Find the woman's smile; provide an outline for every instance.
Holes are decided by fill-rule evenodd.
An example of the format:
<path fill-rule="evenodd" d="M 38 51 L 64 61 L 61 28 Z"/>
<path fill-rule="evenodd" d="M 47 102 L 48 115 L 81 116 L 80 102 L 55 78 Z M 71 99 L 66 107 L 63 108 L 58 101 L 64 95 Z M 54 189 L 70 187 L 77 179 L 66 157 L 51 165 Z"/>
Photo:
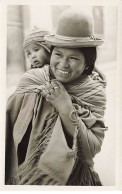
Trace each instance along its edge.
<path fill-rule="evenodd" d="M 57 70 L 56 68 L 58 76 L 65 77 L 66 77 L 70 75 L 71 71 L 57 68 Z"/>
<path fill-rule="evenodd" d="M 65 75 L 69 74 L 69 72 L 62 70 L 58 69 L 58 70 L 61 74 L 65 74 Z"/>

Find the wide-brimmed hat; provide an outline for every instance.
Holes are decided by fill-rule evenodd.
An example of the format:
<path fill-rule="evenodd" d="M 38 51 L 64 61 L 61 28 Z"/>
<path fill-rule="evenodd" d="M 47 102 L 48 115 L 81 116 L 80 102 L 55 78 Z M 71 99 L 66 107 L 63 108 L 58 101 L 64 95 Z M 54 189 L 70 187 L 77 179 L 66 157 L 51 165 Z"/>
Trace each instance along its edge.
<path fill-rule="evenodd" d="M 101 45 L 103 42 L 103 40 L 96 37 L 95 38 L 94 31 L 94 25 L 93 20 L 91 16 L 79 10 L 70 8 L 70 9 L 65 10 L 60 16 L 58 22 L 58 24 L 56 29 L 56 33 L 52 35 L 48 35 L 44 38 L 46 42 L 50 44 L 51 46 L 64 47 L 74 48 L 83 47 L 95 47 Z"/>
<path fill-rule="evenodd" d="M 26 35 L 28 36 L 25 36 L 23 45 L 24 47 L 24 48 L 29 45 L 33 43 L 34 43 L 43 47 L 49 52 L 50 52 L 50 45 L 47 44 L 44 39 L 45 36 L 51 34 L 48 30 L 39 28 L 39 27 L 34 26 L 34 28 Z"/>

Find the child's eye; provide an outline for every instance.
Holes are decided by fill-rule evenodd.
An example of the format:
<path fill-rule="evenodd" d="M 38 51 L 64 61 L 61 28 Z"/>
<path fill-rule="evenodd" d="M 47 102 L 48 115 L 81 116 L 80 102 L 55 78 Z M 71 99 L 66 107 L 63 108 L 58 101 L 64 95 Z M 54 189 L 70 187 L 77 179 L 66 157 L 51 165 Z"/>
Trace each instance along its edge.
<path fill-rule="evenodd" d="M 40 48 L 35 48 L 34 51 L 38 51 L 39 49 Z"/>
<path fill-rule="evenodd" d="M 61 54 L 59 53 L 55 53 L 56 56 L 61 56 Z"/>
<path fill-rule="evenodd" d="M 32 53 L 28 52 L 26 53 L 27 55 L 28 56 Z"/>

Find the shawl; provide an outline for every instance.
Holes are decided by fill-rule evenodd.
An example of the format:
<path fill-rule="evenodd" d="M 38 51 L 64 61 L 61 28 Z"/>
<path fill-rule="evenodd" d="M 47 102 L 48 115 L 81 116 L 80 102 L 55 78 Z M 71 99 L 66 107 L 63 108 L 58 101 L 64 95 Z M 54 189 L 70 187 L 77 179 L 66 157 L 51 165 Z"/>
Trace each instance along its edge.
<path fill-rule="evenodd" d="M 106 80 L 103 74 L 101 74 L 96 68 L 93 72 L 89 77 L 85 75 L 71 83 L 64 85 L 72 100 L 74 108 L 77 112 L 77 118 L 75 134 L 73 138 L 73 145 L 71 149 L 75 154 L 75 163 L 72 172 L 70 173 L 66 182 L 62 182 L 60 175 L 56 172 L 50 170 L 44 169 L 39 166 L 41 157 L 46 150 L 51 139 L 56 124 L 60 118 L 55 108 L 42 97 L 40 92 L 43 87 L 50 83 L 49 65 L 46 65 L 42 68 L 28 70 L 23 76 L 15 92 L 8 101 L 7 110 L 7 121 L 6 144 L 10 141 L 10 145 L 6 145 L 6 184 L 17 184 L 52 185 L 101 185 L 101 183 L 97 173 L 93 170 L 93 159 L 98 152 L 100 151 L 106 128 L 104 124 L 104 114 L 106 103 L 105 89 L 106 85 Z M 19 148 L 28 132 L 28 141 L 24 161 L 19 166 L 18 162 L 19 154 Z"/>

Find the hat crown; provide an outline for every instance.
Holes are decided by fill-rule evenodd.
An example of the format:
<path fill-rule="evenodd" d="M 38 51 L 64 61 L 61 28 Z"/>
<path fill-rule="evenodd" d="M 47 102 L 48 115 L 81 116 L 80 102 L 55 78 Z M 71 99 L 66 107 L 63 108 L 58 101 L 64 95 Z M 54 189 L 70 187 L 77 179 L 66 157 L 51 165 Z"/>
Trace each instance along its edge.
<path fill-rule="evenodd" d="M 100 45 L 103 44 L 103 40 L 98 38 L 94 36 L 94 25 L 92 17 L 89 14 L 85 13 L 78 9 L 71 8 L 66 10 L 59 16 L 59 18 L 55 34 L 45 36 L 44 40 L 45 39 L 47 43 L 53 46 L 71 48 L 92 47 L 95 47 Z"/>
<path fill-rule="evenodd" d="M 94 35 L 94 27 L 93 20 L 91 16 L 82 12 L 78 10 L 74 10 L 71 9 L 64 11 L 59 18 L 58 25 L 56 30 L 56 34 L 61 36 L 74 37 L 82 38 L 83 37 L 90 37 Z"/>

